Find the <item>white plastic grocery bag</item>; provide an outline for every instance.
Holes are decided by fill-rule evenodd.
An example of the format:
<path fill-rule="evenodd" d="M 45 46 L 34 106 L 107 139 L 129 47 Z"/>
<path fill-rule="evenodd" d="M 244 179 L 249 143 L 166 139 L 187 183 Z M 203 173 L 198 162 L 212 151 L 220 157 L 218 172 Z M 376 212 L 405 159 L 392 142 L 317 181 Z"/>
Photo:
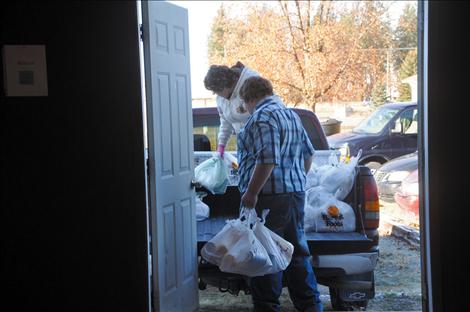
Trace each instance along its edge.
<path fill-rule="evenodd" d="M 231 247 L 241 238 L 245 229 L 242 225 L 240 219 L 233 219 L 231 220 L 227 220 L 225 225 L 220 232 L 216 234 L 213 238 L 206 243 L 201 250 L 201 256 L 207 261 L 218 266 L 220 266 L 222 259 L 226 254 Z"/>
<path fill-rule="evenodd" d="M 226 165 L 224 161 L 221 157 L 217 155 L 206 160 L 199 164 L 195 169 L 195 181 L 199 182 L 199 183 L 209 191 L 214 194 L 225 194 L 228 183 L 228 170 Z"/>
<path fill-rule="evenodd" d="M 252 226 L 256 224 L 259 220 L 254 209 L 250 209 L 242 208 L 240 216 L 241 224 L 240 222 L 241 234 L 236 243 L 229 248 L 226 254 L 223 258 L 219 267 L 221 271 L 240 274 L 252 277 L 255 276 L 261 276 L 269 273 L 272 267 L 272 263 L 268 254 L 264 247 L 255 235 Z"/>
<path fill-rule="evenodd" d="M 362 154 L 362 150 L 360 150 L 357 156 L 350 158 L 352 159 L 348 162 L 341 161 L 341 162 L 335 164 L 331 164 L 331 168 L 323 172 L 319 180 L 319 184 L 327 191 L 332 194 L 334 194 L 337 199 L 342 200 L 347 196 L 353 187 L 356 174 L 356 168 L 358 161 Z"/>
<path fill-rule="evenodd" d="M 229 168 L 234 169 L 238 169 L 238 161 L 236 157 L 231 154 L 232 153 L 226 152 L 228 153 L 224 153 L 224 160 L 228 166 Z"/>
<path fill-rule="evenodd" d="M 285 270 L 291 261 L 294 248 L 292 244 L 281 237 L 269 229 L 265 225 L 266 217 L 270 210 L 266 209 L 262 213 L 262 220 L 257 222 L 256 223 L 253 229 L 255 235 L 264 247 L 266 250 L 272 263 L 272 267 L 267 274 L 271 274 L 279 272 Z"/>
<path fill-rule="evenodd" d="M 305 223 L 309 223 L 309 230 L 313 229 L 317 232 L 351 232 L 355 231 L 356 225 L 355 213 L 351 206 L 344 202 L 340 201 L 333 197 L 327 201 L 320 207 L 306 206 L 305 217 Z"/>
<path fill-rule="evenodd" d="M 318 211 L 321 207 L 325 206 L 327 202 L 335 201 L 334 195 L 328 192 L 321 186 L 317 186 L 311 188 L 306 191 L 304 211 L 304 228 L 306 232 L 314 232 L 317 230 L 316 227 L 317 222 L 316 219 L 318 216 Z"/>
<path fill-rule="evenodd" d="M 254 209 L 242 209 L 240 215 L 240 219 L 229 220 L 221 231 L 203 246 L 201 250 L 201 256 L 208 261 L 219 266 L 220 270 L 224 272 L 235 273 L 250 276 L 261 276 L 266 274 L 272 268 L 272 263 L 266 250 L 256 237 L 251 228 L 258 220 Z"/>
<path fill-rule="evenodd" d="M 196 209 L 196 220 L 198 221 L 202 221 L 208 218 L 210 213 L 210 211 L 209 206 L 202 201 L 202 199 L 204 196 L 197 194 L 195 199 Z"/>

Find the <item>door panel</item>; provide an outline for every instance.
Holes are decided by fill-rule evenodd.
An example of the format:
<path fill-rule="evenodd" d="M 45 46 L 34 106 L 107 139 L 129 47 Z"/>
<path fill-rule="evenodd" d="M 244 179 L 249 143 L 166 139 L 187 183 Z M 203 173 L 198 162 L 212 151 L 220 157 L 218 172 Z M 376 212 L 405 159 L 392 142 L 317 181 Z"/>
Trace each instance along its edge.
<path fill-rule="evenodd" d="M 193 149 L 189 59 L 188 25 L 187 10 L 163 1 L 144 1 L 142 5 L 143 36 L 148 124 L 150 174 L 149 179 L 152 267 L 152 296 L 154 309 L 158 311 L 195 311 L 198 307 L 196 227 L 194 193 L 191 184 L 194 166 L 192 154 Z"/>

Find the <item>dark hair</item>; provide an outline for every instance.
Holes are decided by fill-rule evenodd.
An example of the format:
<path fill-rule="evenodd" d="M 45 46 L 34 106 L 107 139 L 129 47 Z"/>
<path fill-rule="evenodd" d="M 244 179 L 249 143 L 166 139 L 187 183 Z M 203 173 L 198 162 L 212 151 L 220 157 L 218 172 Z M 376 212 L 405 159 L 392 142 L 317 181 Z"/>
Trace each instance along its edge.
<path fill-rule="evenodd" d="M 237 63 L 230 68 L 235 69 L 233 68 L 243 69 L 245 67 L 244 64 L 239 61 L 237 61 Z"/>
<path fill-rule="evenodd" d="M 230 88 L 234 86 L 237 82 L 240 76 L 239 70 L 235 70 L 223 65 L 211 65 L 205 77 L 204 82 L 205 88 L 212 91 L 216 92 L 220 92 L 226 88 Z"/>
<path fill-rule="evenodd" d="M 267 96 L 273 95 L 273 90 L 272 85 L 269 80 L 261 77 L 249 77 L 243 84 L 240 90 L 240 97 L 245 103 L 263 98 Z"/>

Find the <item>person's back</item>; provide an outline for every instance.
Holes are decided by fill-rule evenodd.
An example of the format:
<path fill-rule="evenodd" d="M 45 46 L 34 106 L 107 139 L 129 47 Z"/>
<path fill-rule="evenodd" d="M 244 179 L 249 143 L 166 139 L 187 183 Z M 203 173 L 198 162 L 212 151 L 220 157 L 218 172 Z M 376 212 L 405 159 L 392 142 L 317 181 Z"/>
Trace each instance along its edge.
<path fill-rule="evenodd" d="M 279 151 L 277 162 L 279 162 L 273 169 L 271 178 L 275 179 L 274 183 L 269 183 L 264 187 L 272 189 L 268 190 L 263 189 L 262 192 L 282 193 L 304 191 L 306 181 L 305 179 L 306 175 L 304 165 L 304 156 L 306 135 L 300 119 L 298 115 L 282 103 L 277 96 L 271 96 L 266 98 L 260 103 L 256 105 L 256 110 L 248 120 L 245 129 L 259 129 L 261 124 L 267 124 L 272 129 L 278 130 L 273 133 L 272 142 L 265 142 L 270 144 L 274 144 L 274 149 Z M 244 161 L 240 159 L 240 164 Z"/>
<path fill-rule="evenodd" d="M 289 292 L 295 307 L 301 311 L 323 311 L 315 277 L 310 261 L 310 253 L 306 240 L 304 230 L 305 176 L 312 163 L 314 150 L 298 116 L 284 105 L 278 97 L 274 96 L 271 83 L 262 77 L 253 77 L 246 80 L 241 89 L 240 94 L 251 115 L 238 137 L 239 175 L 239 186 L 242 206 L 256 211 L 260 217 L 262 211 L 268 208 L 269 212 L 264 223 L 269 229 L 290 242 L 295 247 L 291 262 L 285 271 L 251 278 L 251 290 L 255 311 L 280 311 L 279 297 L 282 291 L 282 277 L 285 272 Z"/>

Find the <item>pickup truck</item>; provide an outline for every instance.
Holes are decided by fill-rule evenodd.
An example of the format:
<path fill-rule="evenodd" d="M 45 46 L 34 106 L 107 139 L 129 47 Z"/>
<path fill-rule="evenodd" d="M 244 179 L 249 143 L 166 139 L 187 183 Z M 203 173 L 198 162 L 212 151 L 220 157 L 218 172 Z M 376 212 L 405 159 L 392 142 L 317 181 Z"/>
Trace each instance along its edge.
<path fill-rule="evenodd" d="M 353 209 L 356 215 L 356 232 L 330 232 L 326 233 L 306 232 L 308 243 L 312 256 L 312 262 L 318 283 L 329 287 L 330 297 L 333 308 L 337 310 L 347 310 L 351 308 L 366 308 L 369 299 L 373 298 L 375 294 L 374 271 L 378 260 L 379 252 L 378 240 L 379 212 L 378 196 L 376 182 L 369 168 L 361 165 L 357 167 L 354 186 L 348 196 L 344 199 Z M 228 219 L 239 218 L 240 195 L 236 180 L 230 179 L 230 183 L 225 194 L 219 195 L 214 195 L 206 191 L 207 195 L 202 199 L 210 208 L 209 218 L 197 222 L 197 238 L 199 287 L 202 291 L 209 285 L 217 287 L 221 292 L 228 292 L 236 296 L 242 289 L 246 294 L 250 293 L 248 277 L 220 271 L 218 267 L 204 260 L 200 255 L 200 251 L 204 245 L 208 241 L 222 229 Z M 195 166 L 204 160 L 212 156 L 215 150 L 219 123 L 219 118 L 216 107 L 210 108 L 193 108 L 193 125 L 195 157 Z M 319 121 L 313 112 L 306 110 L 293 108 L 299 115 L 315 150 L 314 163 L 318 164 L 326 159 L 334 151 L 329 148 L 327 140 Z M 236 155 L 234 143 L 236 139 L 233 135 L 227 149 Z M 196 192 L 205 192 L 204 187 L 196 187 Z"/>

